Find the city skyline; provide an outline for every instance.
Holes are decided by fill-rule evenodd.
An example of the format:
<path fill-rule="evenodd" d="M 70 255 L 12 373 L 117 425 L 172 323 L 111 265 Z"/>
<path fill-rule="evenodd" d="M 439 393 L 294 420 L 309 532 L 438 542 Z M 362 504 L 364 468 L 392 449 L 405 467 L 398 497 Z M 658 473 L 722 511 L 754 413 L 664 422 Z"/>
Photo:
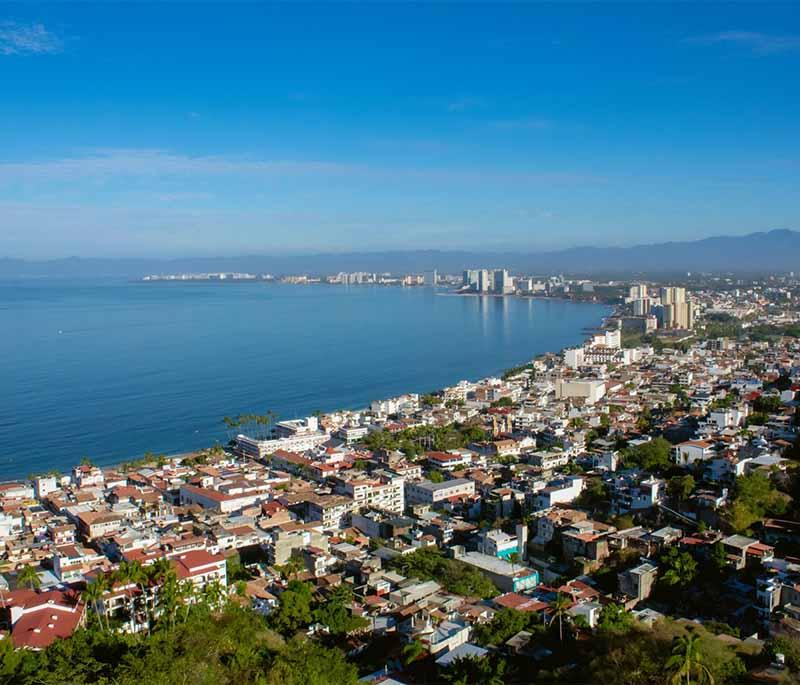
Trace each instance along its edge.
<path fill-rule="evenodd" d="M 166 5 L 160 7 L 8 5 L 0 13 L 0 69 L 7 97 L 0 108 L 0 190 L 0 255 L 27 258 L 221 255 L 418 248 L 560 249 L 578 245 L 639 244 L 796 227 L 800 99 L 789 86 L 800 60 L 800 26 L 790 6 L 662 6 L 626 7 L 625 13 L 598 6 L 265 6 Z"/>

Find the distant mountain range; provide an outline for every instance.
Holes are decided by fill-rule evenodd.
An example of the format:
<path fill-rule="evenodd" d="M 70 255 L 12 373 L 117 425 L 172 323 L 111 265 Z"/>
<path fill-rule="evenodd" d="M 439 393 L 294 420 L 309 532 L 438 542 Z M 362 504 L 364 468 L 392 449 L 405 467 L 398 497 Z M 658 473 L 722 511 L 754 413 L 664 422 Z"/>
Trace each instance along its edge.
<path fill-rule="evenodd" d="M 44 261 L 32 261 L 9 258 L 0 259 L 0 278 L 37 277 L 115 277 L 136 278 L 151 274 L 229 272 L 270 273 L 276 275 L 304 273 L 318 275 L 347 271 L 414 273 L 435 269 L 448 273 L 456 273 L 465 268 L 506 267 L 514 272 L 536 275 L 559 273 L 582 275 L 674 274 L 693 272 L 767 273 L 800 270 L 800 232 L 782 229 L 739 236 L 722 236 L 693 241 L 684 241 L 626 247 L 580 247 L 548 252 L 519 252 L 419 250 L 317 254 L 282 256 L 263 255 L 169 259 L 87 258 L 74 257 Z"/>

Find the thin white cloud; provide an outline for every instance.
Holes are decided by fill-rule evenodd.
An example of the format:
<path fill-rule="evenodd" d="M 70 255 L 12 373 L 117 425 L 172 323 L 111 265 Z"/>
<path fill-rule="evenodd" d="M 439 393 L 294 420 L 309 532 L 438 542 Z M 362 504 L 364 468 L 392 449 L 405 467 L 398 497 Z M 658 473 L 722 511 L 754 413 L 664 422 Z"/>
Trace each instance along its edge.
<path fill-rule="evenodd" d="M 534 168 L 488 168 L 472 165 L 456 167 L 425 167 L 377 166 L 357 163 L 317 160 L 270 160 L 215 156 L 192 156 L 155 149 L 107 149 L 94 151 L 86 155 L 38 161 L 0 162 L 0 179 L 9 183 L 31 181 L 63 181 L 69 184 L 78 181 L 130 178 L 157 180 L 168 179 L 183 180 L 218 177 L 277 178 L 308 176 L 323 178 L 366 178 L 376 183 L 405 180 L 445 183 L 549 183 L 566 184 L 596 182 L 603 180 L 598 175 Z"/>
<path fill-rule="evenodd" d="M 0 55 L 10 56 L 15 55 L 32 55 L 53 54 L 61 52 L 64 44 L 60 38 L 48 30 L 41 24 L 36 23 L 28 24 L 22 24 L 15 22 L 0 22 Z"/>
<path fill-rule="evenodd" d="M 702 36 L 693 37 L 687 40 L 693 43 L 710 45 L 715 44 L 726 44 L 742 46 L 757 54 L 764 55 L 774 54 L 800 50 L 800 36 L 767 34 L 759 32 L 735 30 L 730 30 Z"/>
<path fill-rule="evenodd" d="M 114 176 L 133 176 L 152 177 L 176 175 L 271 175 L 319 174 L 336 175 L 358 170 L 357 166 L 343 163 L 311 160 L 307 161 L 287 160 L 259 160 L 214 156 L 191 156 L 155 149 L 106 149 L 93 152 L 87 155 L 38 161 L 10 162 L 0 162 L 0 178 L 62 178 L 66 179 Z"/>
<path fill-rule="evenodd" d="M 475 235 L 466 239 L 469 244 L 487 229 L 482 223 L 440 222 L 416 215 L 375 214 L 354 209 L 351 213 L 324 209 L 240 209 L 199 211 L 148 206 L 132 207 L 90 207 L 77 204 L 30 205 L 0 202 L 0 254 L 28 258 L 57 257 L 69 254 L 93 255 L 148 256 L 155 254 L 171 254 L 185 256 L 199 253 L 222 254 L 246 254 L 292 250 L 308 253 L 311 244 L 315 250 L 338 251 L 351 249 L 355 245 L 364 250 L 373 249 L 400 248 L 441 236 L 441 242 L 431 244 L 434 248 L 450 246 L 453 236 L 471 230 Z"/>

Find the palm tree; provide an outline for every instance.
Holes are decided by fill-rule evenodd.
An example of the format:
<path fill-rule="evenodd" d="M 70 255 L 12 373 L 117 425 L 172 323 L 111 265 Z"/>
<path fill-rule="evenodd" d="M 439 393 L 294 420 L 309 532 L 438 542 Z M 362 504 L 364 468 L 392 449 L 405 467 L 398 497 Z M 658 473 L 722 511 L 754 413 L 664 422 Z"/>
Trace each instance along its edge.
<path fill-rule="evenodd" d="M 706 682 L 713 685 L 715 680 L 708 668 L 702 662 L 703 658 L 700 635 L 691 630 L 684 635 L 675 638 L 673 642 L 672 655 L 666 662 L 666 668 L 673 672 L 670 682 L 676 685 L 680 685 L 685 675 L 687 685 L 691 684 L 692 674 L 697 674 L 697 682 Z"/>
<path fill-rule="evenodd" d="M 82 595 L 87 604 L 91 605 L 98 618 L 102 630 L 103 628 L 103 618 L 105 615 L 106 623 L 106 628 L 110 633 L 110 624 L 108 616 L 105 611 L 105 607 L 103 602 L 103 598 L 108 588 L 108 582 L 104 575 L 98 575 L 96 579 L 87 585 Z"/>
<path fill-rule="evenodd" d="M 26 565 L 23 569 L 18 572 L 17 579 L 18 585 L 27 585 L 31 590 L 38 589 L 41 585 L 41 580 L 36 569 L 33 565 Z"/>
<path fill-rule="evenodd" d="M 512 567 L 512 576 L 514 572 L 514 566 L 520 562 L 520 556 L 518 552 L 513 552 L 508 555 L 508 560 Z"/>
<path fill-rule="evenodd" d="M 171 576 L 175 575 L 171 562 L 165 557 L 161 557 L 150 566 L 144 570 L 149 582 L 154 585 L 154 592 L 156 596 L 154 599 L 154 607 L 158 602 L 158 597 L 165 582 Z"/>
<path fill-rule="evenodd" d="M 5 591 L 8 587 L 4 578 L 0 578 L 0 605 L 4 610 L 6 607 L 6 600 Z"/>
<path fill-rule="evenodd" d="M 224 416 L 222 421 L 226 427 L 226 431 L 229 441 L 233 439 L 233 434 L 234 430 L 240 426 L 240 422 L 236 419 L 232 418 L 228 416 Z"/>
<path fill-rule="evenodd" d="M 150 575 L 158 581 L 166 578 L 170 573 L 174 573 L 172 562 L 167 557 L 161 557 L 155 561 L 150 568 Z"/>
<path fill-rule="evenodd" d="M 131 577 L 131 564 L 124 559 L 113 573 L 111 577 L 111 581 L 112 585 L 118 583 L 124 586 L 128 586 L 134 582 Z M 126 592 L 125 597 L 125 601 L 127 605 L 127 611 L 129 615 L 131 632 L 135 631 L 136 620 L 135 617 L 135 602 L 134 597 Z"/>
<path fill-rule="evenodd" d="M 147 593 L 147 586 L 149 579 L 147 572 L 138 561 L 130 562 L 123 560 L 120 564 L 115 574 L 116 579 L 126 584 L 136 584 L 140 590 L 144 605 L 144 609 L 148 624 L 148 629 L 150 626 L 150 614 Z"/>
<path fill-rule="evenodd" d="M 184 621 L 188 618 L 189 610 L 190 612 L 192 602 L 191 601 L 195 596 L 195 587 L 191 580 L 187 579 L 177 585 L 176 601 L 180 602 L 185 607 Z"/>
<path fill-rule="evenodd" d="M 203 598 L 211 609 L 218 609 L 227 596 L 226 590 L 222 585 L 220 581 L 215 579 L 207 584 L 203 590 Z"/>
<path fill-rule="evenodd" d="M 157 597 L 157 604 L 159 611 L 159 621 L 164 617 L 168 617 L 170 625 L 174 626 L 177 609 L 178 599 L 178 583 L 176 574 L 172 570 L 164 577 L 163 582 L 159 589 Z"/>
<path fill-rule="evenodd" d="M 284 565 L 279 568 L 280 572 L 285 576 L 287 580 L 291 580 L 297 576 L 305 567 L 303 559 L 299 554 L 292 554 Z"/>
<path fill-rule="evenodd" d="M 403 660 L 405 665 L 409 665 L 418 659 L 421 655 L 425 653 L 426 649 L 425 647 L 419 639 L 415 639 L 403 647 Z"/>
<path fill-rule="evenodd" d="M 571 599 L 566 595 L 560 592 L 559 592 L 554 600 L 550 602 L 549 606 L 552 611 L 551 625 L 558 617 L 559 625 L 559 635 L 560 641 L 563 641 L 563 618 L 572 604 Z"/>

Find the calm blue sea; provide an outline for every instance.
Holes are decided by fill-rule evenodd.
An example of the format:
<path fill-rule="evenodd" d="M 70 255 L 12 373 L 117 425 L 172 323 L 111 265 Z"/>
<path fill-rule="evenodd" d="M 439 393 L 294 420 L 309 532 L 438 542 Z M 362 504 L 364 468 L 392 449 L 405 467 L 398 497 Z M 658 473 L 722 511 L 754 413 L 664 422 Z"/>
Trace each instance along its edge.
<path fill-rule="evenodd" d="M 283 418 L 295 418 L 317 410 L 364 407 L 372 400 L 409 391 L 426 392 L 458 381 L 491 375 L 543 352 L 580 342 L 583 328 L 597 325 L 609 309 L 598 305 L 506 298 L 452 296 L 421 288 L 316 285 L 299 286 L 252 283 L 136 283 L 86 280 L 74 281 L 0 281 L 0 480 L 53 468 L 68 469 L 84 455 L 104 465 L 152 452 L 175 453 L 227 440 L 221 418 L 225 415 L 273 410 Z"/>

